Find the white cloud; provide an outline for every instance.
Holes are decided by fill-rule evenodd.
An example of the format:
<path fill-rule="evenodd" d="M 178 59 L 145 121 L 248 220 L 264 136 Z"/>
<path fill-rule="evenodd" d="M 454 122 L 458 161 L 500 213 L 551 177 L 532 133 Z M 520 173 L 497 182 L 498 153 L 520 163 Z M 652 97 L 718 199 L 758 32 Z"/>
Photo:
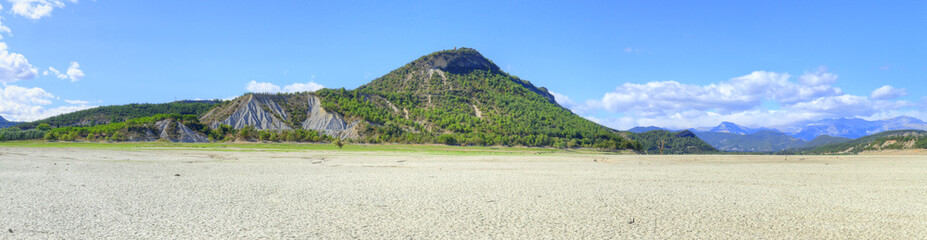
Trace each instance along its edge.
<path fill-rule="evenodd" d="M 60 73 L 60 71 L 52 67 L 47 67 L 49 68 L 42 73 L 46 76 L 50 74 L 55 77 L 61 79 L 67 79 L 68 77 L 67 75 Z"/>
<path fill-rule="evenodd" d="M 46 109 L 42 106 L 51 105 L 56 97 L 52 94 L 40 88 L 27 88 L 14 85 L 4 85 L 0 89 L 0 115 L 12 121 L 33 121 L 64 113 L 90 108 L 95 106 L 88 106 L 86 101 L 73 101 L 71 102 L 65 101 L 73 105 Z"/>
<path fill-rule="evenodd" d="M 893 99 L 907 95 L 907 91 L 904 89 L 897 89 L 889 85 L 885 85 L 875 90 L 871 93 L 870 98 L 875 99 L 886 100 Z"/>
<path fill-rule="evenodd" d="M 64 100 L 66 103 L 74 105 L 84 105 L 89 104 L 89 101 L 79 100 Z"/>
<path fill-rule="evenodd" d="M 246 84 L 246 90 L 250 92 L 259 93 L 278 93 L 285 92 L 289 93 L 298 92 L 304 92 L 306 91 L 313 92 L 325 87 L 315 82 L 301 83 L 296 83 L 285 86 L 282 88 L 274 84 L 265 82 L 257 82 L 253 80 Z"/>
<path fill-rule="evenodd" d="M 3 25 L 2 21 L 1 21 L 0 22 L 0 39 L 3 39 L 3 33 L 10 34 L 11 34 L 11 29 L 5 25 Z M 2 6 L 0 6 L 0 10 L 2 10 Z M 1 20 L 2 20 L 2 17 L 0 17 L 0 21 Z"/>
<path fill-rule="evenodd" d="M 76 62 L 71 62 L 71 63 L 66 73 L 68 78 L 72 81 L 70 82 L 75 82 L 81 80 L 85 75 L 82 70 L 79 69 L 80 65 Z"/>
<path fill-rule="evenodd" d="M 42 73 L 43 76 L 52 75 L 59 79 L 70 79 L 71 82 L 75 82 L 81 80 L 85 76 L 84 72 L 80 68 L 79 63 L 75 62 L 71 62 L 69 67 L 66 72 L 67 73 L 62 73 L 54 67 L 50 67 Z"/>
<path fill-rule="evenodd" d="M 54 8 L 61 8 L 65 7 L 64 1 L 56 0 L 8 0 L 12 5 L 11 11 L 15 14 L 32 19 L 39 19 L 50 15 Z M 77 0 L 68 0 L 68 2 L 77 3 Z"/>
<path fill-rule="evenodd" d="M 862 96 L 846 95 L 840 95 L 842 96 L 825 97 L 819 98 L 811 101 L 798 103 L 790 107 L 789 109 L 806 112 L 812 112 L 826 114 L 839 114 L 849 116 L 865 116 L 874 114 L 877 110 L 872 108 L 874 103 L 867 98 Z"/>
<path fill-rule="evenodd" d="M 96 107 L 98 106 L 84 105 L 69 105 L 67 106 L 61 106 L 40 111 L 36 114 L 29 116 L 23 116 L 21 121 L 32 121 L 39 120 L 54 116 L 73 112 L 87 109 Z"/>
<path fill-rule="evenodd" d="M 729 112 L 742 111 L 756 108 L 765 100 L 774 100 L 781 104 L 790 104 L 826 96 L 840 95 L 842 91 L 827 84 L 837 79 L 835 75 L 824 72 L 809 73 L 802 76 L 802 84 L 789 81 L 790 75 L 786 73 L 756 71 L 747 75 L 730 79 L 724 82 L 706 85 L 698 85 L 684 84 L 674 81 L 652 82 L 641 84 L 627 83 L 604 95 L 600 101 L 589 103 L 587 107 L 600 107 L 613 112 L 634 111 L 646 116 L 652 116 L 673 113 L 691 109 L 704 111 Z"/>
<path fill-rule="evenodd" d="M 21 80 L 26 80 L 35 78 L 38 74 L 38 70 L 36 68 L 29 64 L 28 60 L 21 54 L 8 52 L 6 43 L 0 41 L 0 82 L 6 83 L 15 82 Z"/>
<path fill-rule="evenodd" d="M 810 86 L 814 86 L 829 85 L 835 83 L 837 79 L 837 75 L 828 72 L 826 67 L 819 67 L 816 72 L 807 72 L 801 76 L 799 82 L 805 85 Z"/>
<path fill-rule="evenodd" d="M 246 85 L 246 90 L 250 92 L 261 93 L 275 93 L 280 92 L 281 88 L 278 86 L 271 83 L 264 82 L 260 82 L 260 83 L 253 80 Z"/>
<path fill-rule="evenodd" d="M 325 88 L 322 85 L 314 82 L 310 82 L 306 83 L 296 83 L 289 85 L 285 86 L 284 89 L 285 92 L 313 92 Z"/>
<path fill-rule="evenodd" d="M 906 94 L 903 89 L 896 89 L 889 87 L 874 91 L 872 97 L 844 94 L 841 89 L 834 86 L 838 78 L 836 74 L 827 72 L 825 68 L 820 68 L 815 72 L 807 72 L 799 77 L 797 81 L 790 81 L 791 76 L 787 73 L 757 71 L 725 81 L 704 85 L 685 84 L 674 81 L 650 82 L 642 84 L 626 83 L 607 93 L 599 100 L 588 100 L 583 104 L 573 105 L 572 110 L 581 109 L 583 114 L 588 114 L 592 110 L 603 110 L 594 119 L 604 125 L 618 129 L 626 129 L 637 126 L 656 126 L 679 129 L 713 126 L 723 121 L 728 121 L 751 127 L 783 127 L 794 122 L 826 118 L 849 117 L 866 117 L 877 116 L 886 112 L 912 108 L 919 105 L 908 101 L 894 101 L 893 99 Z M 765 102 L 772 102 L 775 107 L 766 107 Z M 622 117 L 608 117 L 615 114 Z"/>

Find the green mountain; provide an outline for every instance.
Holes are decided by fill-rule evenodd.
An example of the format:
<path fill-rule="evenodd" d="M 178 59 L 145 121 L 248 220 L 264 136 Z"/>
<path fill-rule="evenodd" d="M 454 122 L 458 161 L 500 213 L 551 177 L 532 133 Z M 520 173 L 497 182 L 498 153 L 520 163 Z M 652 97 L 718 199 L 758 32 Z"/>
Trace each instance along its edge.
<path fill-rule="evenodd" d="M 253 126 L 257 129 L 281 130 L 298 129 L 316 130 L 326 134 L 367 143 L 432 143 L 474 145 L 540 146 L 565 148 L 584 147 L 607 149 L 641 149 L 641 143 L 628 139 L 627 134 L 610 129 L 578 116 L 557 104 L 547 90 L 501 71 L 496 65 L 473 49 L 462 48 L 431 53 L 353 90 L 337 89 L 325 89 L 312 93 L 276 94 L 248 94 L 212 110 L 204 115 L 200 121 L 213 127 L 229 125 L 235 128 Z"/>
<path fill-rule="evenodd" d="M 695 154 L 718 153 L 718 150 L 699 138 L 695 134 L 688 130 L 675 132 L 664 130 L 654 130 L 631 135 L 633 139 L 642 143 L 643 151 L 650 154 Z"/>
<path fill-rule="evenodd" d="M 850 141 L 855 140 L 851 138 L 839 137 L 835 137 L 827 135 L 821 135 L 806 143 L 803 147 L 807 148 L 827 145 L 836 144 Z"/>
<path fill-rule="evenodd" d="M 79 126 L 92 126 L 125 121 L 129 119 L 152 116 L 158 114 L 164 114 L 201 115 L 216 105 L 220 101 L 176 101 L 176 102 L 157 104 L 135 104 L 104 106 L 63 114 L 32 122 L 19 124 L 18 127 L 25 129 L 31 129 L 42 123 L 46 123 L 54 127 Z"/>
<path fill-rule="evenodd" d="M 865 151 L 875 151 L 901 149 L 927 149 L 927 131 L 919 130 L 892 130 L 866 136 L 851 141 L 829 144 L 820 146 L 789 150 L 782 152 L 789 154 L 836 154 L 857 153 Z"/>

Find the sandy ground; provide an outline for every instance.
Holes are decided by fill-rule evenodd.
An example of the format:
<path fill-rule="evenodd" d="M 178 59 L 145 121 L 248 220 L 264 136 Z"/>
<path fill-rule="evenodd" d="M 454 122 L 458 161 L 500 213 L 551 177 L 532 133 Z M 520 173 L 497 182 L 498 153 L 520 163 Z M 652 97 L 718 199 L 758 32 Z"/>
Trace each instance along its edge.
<path fill-rule="evenodd" d="M 314 152 L 237 152 L 158 150 L 126 151 L 75 149 L 0 148 L 0 239 L 114 239 L 159 238 L 204 239 L 227 238 L 312 238 L 463 239 L 510 238 L 527 239 L 566 238 L 644 238 L 651 239 L 786 238 L 927 239 L 927 156 L 789 156 L 626 156 L 432 156 L 411 154 Z"/>

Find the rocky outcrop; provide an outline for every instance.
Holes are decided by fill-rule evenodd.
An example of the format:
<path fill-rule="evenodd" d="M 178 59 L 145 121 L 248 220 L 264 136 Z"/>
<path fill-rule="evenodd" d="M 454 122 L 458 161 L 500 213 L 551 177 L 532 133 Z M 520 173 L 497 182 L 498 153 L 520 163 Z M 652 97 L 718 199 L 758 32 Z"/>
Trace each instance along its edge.
<path fill-rule="evenodd" d="M 321 99 L 311 94 L 308 99 L 308 103 L 309 111 L 306 120 L 301 123 L 303 129 L 318 131 L 334 137 L 345 138 L 358 138 L 357 131 L 353 128 L 359 121 L 346 122 L 339 114 L 326 111 L 321 107 Z"/>
<path fill-rule="evenodd" d="M 224 106 L 212 110 L 202 117 L 201 121 L 216 129 L 222 124 L 227 124 L 236 129 L 240 129 L 250 125 L 259 130 L 291 130 L 295 128 L 314 130 L 333 137 L 354 139 L 360 137 L 355 127 L 362 121 L 358 120 L 346 120 L 338 113 L 326 111 L 322 106 L 321 100 L 318 96 L 306 93 L 306 95 L 284 95 L 250 94 L 241 97 Z M 295 116 L 302 117 L 301 111 L 305 111 L 305 119 L 291 119 Z"/>
<path fill-rule="evenodd" d="M 246 126 L 253 126 L 257 129 L 262 130 L 287 130 L 292 129 L 284 122 L 276 117 L 275 114 L 283 118 L 287 118 L 287 114 L 278 104 L 268 97 L 258 97 L 254 94 L 244 96 L 248 99 L 238 106 L 237 110 L 226 119 L 218 122 L 209 123 L 212 128 L 218 128 L 219 125 L 226 124 L 231 126 L 236 129 L 240 129 Z"/>
<path fill-rule="evenodd" d="M 171 119 L 165 119 L 154 123 L 154 125 L 143 128 L 138 128 L 132 131 L 130 131 L 127 137 L 129 141 L 157 141 L 162 139 L 173 142 L 198 143 L 209 142 L 207 137 L 201 133 L 194 131 L 178 121 Z"/>
<path fill-rule="evenodd" d="M 209 142 L 207 137 L 201 133 L 194 131 L 183 124 L 179 122 L 170 119 L 166 119 L 158 122 L 154 125 L 160 130 L 159 138 L 168 140 L 174 142 L 184 142 L 189 143 L 194 142 L 198 143 L 203 142 Z"/>

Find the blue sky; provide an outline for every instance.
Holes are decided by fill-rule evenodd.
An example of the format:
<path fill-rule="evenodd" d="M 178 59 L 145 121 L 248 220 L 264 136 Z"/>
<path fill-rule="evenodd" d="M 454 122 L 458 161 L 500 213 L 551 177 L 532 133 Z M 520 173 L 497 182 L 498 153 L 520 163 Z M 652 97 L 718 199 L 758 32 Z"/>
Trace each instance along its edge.
<path fill-rule="evenodd" d="M 583 116 L 617 129 L 648 124 L 676 128 L 712 126 L 726 120 L 753 127 L 778 127 L 798 121 L 840 117 L 884 118 L 906 115 L 927 119 L 927 88 L 927 20 L 927 1 L 906 1 L 859 3 L 843 1 L 713 1 L 690 2 L 616 1 L 414 1 L 408 2 L 218 1 L 0 0 L 0 29 L 6 48 L 0 51 L 1 116 L 11 120 L 33 120 L 65 112 L 102 105 L 234 97 L 250 90 L 275 91 L 313 90 L 320 87 L 352 89 L 430 52 L 464 46 L 475 48 L 506 71 L 556 92 L 559 102 Z"/>

